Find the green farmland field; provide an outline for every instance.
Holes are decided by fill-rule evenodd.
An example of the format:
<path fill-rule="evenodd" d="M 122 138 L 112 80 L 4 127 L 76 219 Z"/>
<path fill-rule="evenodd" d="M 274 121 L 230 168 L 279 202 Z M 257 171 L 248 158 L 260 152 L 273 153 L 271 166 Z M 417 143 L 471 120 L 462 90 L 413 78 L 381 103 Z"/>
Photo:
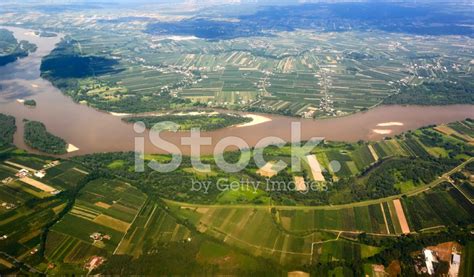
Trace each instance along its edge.
<path fill-rule="evenodd" d="M 455 225 L 463 222 L 472 224 L 474 219 L 472 215 L 474 211 L 472 204 L 468 203 L 466 198 L 455 189 L 449 186 L 445 189 L 439 189 L 403 199 L 403 205 L 405 210 L 408 215 L 407 219 L 410 225 L 410 229 L 417 230 L 443 225 Z"/>
<path fill-rule="evenodd" d="M 52 227 L 46 243 L 47 254 L 50 259 L 67 264 L 82 264 L 93 255 L 114 253 L 119 246 L 130 227 L 135 221 L 145 202 L 147 197 L 135 188 L 126 183 L 116 180 L 100 178 L 87 184 L 80 194 L 74 205 L 67 215 L 66 215 Z M 108 240 L 94 241 L 90 238 L 90 235 L 97 232 L 111 237 Z M 77 228 L 70 228 L 70 226 L 77 226 Z"/>

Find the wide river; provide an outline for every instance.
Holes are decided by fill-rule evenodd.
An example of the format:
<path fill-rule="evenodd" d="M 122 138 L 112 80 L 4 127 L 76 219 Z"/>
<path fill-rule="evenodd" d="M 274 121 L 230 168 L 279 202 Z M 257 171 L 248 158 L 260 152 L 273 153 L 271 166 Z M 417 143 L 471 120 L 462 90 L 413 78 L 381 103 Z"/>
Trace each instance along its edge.
<path fill-rule="evenodd" d="M 43 122 L 50 132 L 63 138 L 68 142 L 78 147 L 78 151 L 72 152 L 64 156 L 80 155 L 97 152 L 124 151 L 135 150 L 135 137 L 145 137 L 145 152 L 164 153 L 161 149 L 153 146 L 148 138 L 148 132 L 139 135 L 135 132 L 132 124 L 124 123 L 121 118 L 74 102 L 68 97 L 64 95 L 48 81 L 40 78 L 40 69 L 41 59 L 52 51 L 61 38 L 59 37 L 50 38 L 35 36 L 32 30 L 12 27 L 5 27 L 14 32 L 17 40 L 26 40 L 39 46 L 37 51 L 27 57 L 0 68 L 0 112 L 15 116 L 17 120 L 18 130 L 15 136 L 15 143 L 19 148 L 31 150 L 23 143 L 23 119 L 30 119 Z M 231 136 L 241 138 L 250 146 L 255 146 L 260 139 L 270 136 L 279 137 L 288 142 L 291 137 L 290 127 L 292 122 L 301 122 L 301 140 L 307 140 L 313 137 L 323 137 L 328 140 L 341 141 L 376 140 L 431 124 L 446 123 L 474 116 L 474 105 L 453 105 L 449 106 L 380 106 L 371 110 L 344 117 L 320 120 L 300 119 L 275 115 L 261 115 L 272 120 L 260 124 L 243 127 L 232 127 L 210 132 L 204 132 L 200 135 L 212 138 L 212 145 L 202 146 L 202 154 L 210 154 L 221 139 Z M 181 146 L 181 137 L 189 136 L 188 132 L 167 132 L 162 134 L 162 138 L 177 145 L 183 153 L 190 154 L 189 146 Z M 25 106 L 16 100 L 27 98 L 36 99 L 37 107 L 31 108 Z"/>

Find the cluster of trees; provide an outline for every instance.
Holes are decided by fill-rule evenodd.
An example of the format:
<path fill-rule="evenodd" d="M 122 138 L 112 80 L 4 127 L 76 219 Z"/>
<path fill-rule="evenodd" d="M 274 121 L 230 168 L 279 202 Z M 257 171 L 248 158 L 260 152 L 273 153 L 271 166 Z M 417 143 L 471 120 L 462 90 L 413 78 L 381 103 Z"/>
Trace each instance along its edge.
<path fill-rule="evenodd" d="M 17 128 L 15 122 L 15 118 L 12 116 L 7 115 L 0 113 L 0 146 L 1 146 L 14 143 L 13 142 L 13 138 L 14 134 L 15 133 Z"/>
<path fill-rule="evenodd" d="M 471 162 L 469 163 L 464 167 L 472 173 L 474 173 L 474 162 Z"/>
<path fill-rule="evenodd" d="M 22 41 L 18 42 L 11 32 L 5 29 L 0 29 L 0 53 L 2 53 L 0 56 L 0 66 L 2 66 L 15 61 L 19 58 L 27 57 L 29 53 L 36 51 L 37 46 L 26 41 Z"/>
<path fill-rule="evenodd" d="M 27 106 L 35 107 L 36 105 L 36 101 L 33 99 L 28 99 L 24 101 L 24 105 Z"/>
<path fill-rule="evenodd" d="M 48 132 L 44 124 L 40 122 L 34 121 L 26 121 L 24 128 L 24 140 L 27 145 L 33 148 L 49 154 L 65 154 L 67 151 L 67 144 L 65 140 L 52 134 Z"/>
<path fill-rule="evenodd" d="M 455 79 L 457 80 L 427 81 L 420 85 L 403 87 L 400 93 L 392 95 L 384 100 L 384 104 L 405 104 L 428 105 L 468 104 L 474 104 L 474 83 L 470 80 Z"/>
<path fill-rule="evenodd" d="M 441 159 L 425 160 L 418 158 L 390 158 L 385 160 L 380 160 L 367 170 L 366 174 L 359 178 L 354 176 L 342 178 L 335 182 L 325 183 L 321 189 L 312 189 L 305 193 L 282 191 L 272 191 L 268 193 L 274 201 L 286 205 L 295 205 L 298 203 L 312 206 L 317 205 L 342 204 L 386 197 L 402 193 L 395 185 L 409 181 L 413 181 L 415 186 L 432 182 L 435 178 L 455 166 L 459 162 L 449 159 Z M 293 175 L 284 170 L 270 180 L 277 182 L 288 183 L 293 181 Z M 308 172 L 304 171 L 303 174 L 308 185 L 311 180 L 308 176 Z M 327 180 L 331 180 L 330 176 L 325 176 Z"/>
<path fill-rule="evenodd" d="M 442 143 L 443 145 L 443 139 L 441 134 L 435 131 L 428 129 L 422 129 L 421 131 L 421 135 L 418 136 L 419 140 L 425 145 L 429 147 L 436 147 L 441 145 Z"/>
<path fill-rule="evenodd" d="M 401 183 L 412 180 L 415 185 L 422 183 L 428 184 L 438 176 L 449 169 L 449 163 L 448 165 L 431 161 L 427 161 L 414 158 L 407 159 L 403 158 L 401 159 L 390 159 L 383 163 L 369 175 L 367 182 L 366 189 L 367 196 L 372 199 L 380 198 L 400 193 L 398 189 L 394 187 L 394 184 Z"/>
<path fill-rule="evenodd" d="M 294 114 L 294 112 L 290 109 L 288 109 L 276 110 L 271 107 L 266 107 L 258 106 L 254 105 L 256 106 L 249 106 L 244 108 L 246 111 L 253 112 L 269 113 L 274 114 L 279 114 L 289 116 L 293 116 Z"/>
<path fill-rule="evenodd" d="M 75 50 L 74 46 L 77 42 L 70 39 L 66 39 L 61 42 L 49 55 L 43 58 L 40 69 L 41 71 L 41 75 L 49 79 L 66 78 L 80 78 L 93 77 L 98 75 L 116 73 L 124 69 L 116 69 L 115 66 L 119 63 L 115 60 L 98 56 L 83 56 Z"/>
<path fill-rule="evenodd" d="M 282 170 L 275 176 L 270 179 L 272 186 L 279 188 L 270 190 L 267 192 L 273 200 L 280 204 L 290 206 L 301 204 L 312 206 L 325 205 L 330 204 L 330 196 L 339 192 L 336 191 L 329 188 L 333 185 L 330 183 L 318 183 L 313 181 L 313 180 L 305 169 L 301 174 L 305 181 L 307 187 L 307 191 L 296 191 L 294 181 L 294 177 L 288 170 Z M 284 190 L 281 190 L 282 186 L 278 184 L 285 184 Z M 329 176 L 325 176 L 326 180 L 330 180 Z"/>
<path fill-rule="evenodd" d="M 421 142 L 425 145 L 431 147 L 441 147 L 449 152 L 448 157 L 451 159 L 455 158 L 456 156 L 464 154 L 471 157 L 474 150 L 474 146 L 465 143 L 459 142 L 455 142 L 448 140 L 444 140 L 441 134 L 430 129 L 424 128 L 421 133 L 418 137 Z"/>
<path fill-rule="evenodd" d="M 412 276 L 416 275 L 415 273 L 413 252 L 419 251 L 425 247 L 436 245 L 443 242 L 456 241 L 463 245 L 470 241 L 474 240 L 474 236 L 471 232 L 471 229 L 466 226 L 448 226 L 447 230 L 436 233 L 427 233 L 404 235 L 399 237 L 385 238 L 382 239 L 369 236 L 362 234 L 358 237 L 360 241 L 366 244 L 383 247 L 382 251 L 376 255 L 367 260 L 370 262 L 387 266 L 391 261 L 396 260 L 400 261 L 402 268 L 402 276 Z"/>
<path fill-rule="evenodd" d="M 153 111 L 166 110 L 173 110 L 182 108 L 190 105 L 190 100 L 171 96 L 165 93 L 160 94 L 154 93 L 145 93 L 138 95 L 128 93 L 126 97 L 122 97 L 116 101 L 111 101 L 100 98 L 100 96 L 89 96 L 85 93 L 78 93 L 72 98 L 76 101 L 85 100 L 92 106 L 101 110 L 116 112 L 136 113 Z"/>
<path fill-rule="evenodd" d="M 393 195 L 400 194 L 401 190 L 394 185 L 409 181 L 413 181 L 414 185 L 426 184 L 432 182 L 435 178 L 456 165 L 457 161 L 449 159 L 438 159 L 426 160 L 418 158 L 393 158 L 381 160 L 373 165 L 359 180 L 354 177 L 344 178 L 334 183 L 332 194 L 348 194 L 343 198 L 345 203 L 348 201 L 353 202 L 386 197 Z"/>
<path fill-rule="evenodd" d="M 112 174 L 129 180 L 137 187 L 149 195 L 165 198 L 178 201 L 184 201 L 192 203 L 215 203 L 220 192 L 215 185 L 220 178 L 229 176 L 222 173 L 213 168 L 214 173 L 207 176 L 200 177 L 186 170 L 192 167 L 191 161 L 189 157 L 183 157 L 180 168 L 168 173 L 163 173 L 155 171 L 147 166 L 149 161 L 145 161 L 145 172 L 137 172 L 134 170 L 135 162 L 135 154 L 132 152 L 118 152 L 116 153 L 98 153 L 72 158 L 76 161 L 93 170 L 105 170 Z M 203 190 L 193 190 L 193 184 L 193 180 L 203 180 L 212 184 L 207 191 Z M 121 167 L 108 168 L 107 166 L 117 160 L 123 161 Z M 160 156 L 156 159 L 166 161 L 167 156 Z M 196 183 L 194 187 L 197 188 Z"/>
<path fill-rule="evenodd" d="M 190 130 L 193 128 L 198 128 L 203 131 L 210 131 L 219 129 L 234 125 L 252 121 L 251 118 L 241 116 L 237 114 L 229 114 L 207 115 L 174 115 L 169 115 L 155 116 L 133 117 L 129 117 L 123 118 L 124 121 L 129 122 L 144 122 L 146 127 L 150 129 L 157 123 L 166 121 L 173 122 L 179 125 L 181 130 Z"/>

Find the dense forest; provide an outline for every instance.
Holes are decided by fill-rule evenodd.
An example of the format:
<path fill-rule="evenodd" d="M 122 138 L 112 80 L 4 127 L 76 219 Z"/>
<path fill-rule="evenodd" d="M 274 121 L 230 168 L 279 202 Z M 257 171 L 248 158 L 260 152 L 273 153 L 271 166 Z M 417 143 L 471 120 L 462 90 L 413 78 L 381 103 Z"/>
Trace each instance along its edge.
<path fill-rule="evenodd" d="M 355 200 L 368 198 L 375 199 L 397 194 L 401 193 L 399 188 L 394 187 L 394 184 L 408 182 L 412 181 L 415 185 L 427 184 L 433 181 L 438 176 L 445 172 L 456 165 L 458 161 L 443 160 L 442 162 L 434 160 L 424 160 L 417 158 L 402 158 L 398 159 L 390 159 L 384 162 L 380 163 L 380 165 L 374 168 L 367 178 L 367 182 L 364 188 L 358 187 L 352 190 L 352 194 Z"/>
<path fill-rule="evenodd" d="M 2 66 L 15 61 L 19 58 L 27 57 L 29 53 L 36 51 L 37 46 L 26 41 L 22 41 L 18 42 L 11 32 L 5 29 L 0 29 L 0 66 Z"/>
<path fill-rule="evenodd" d="M 98 77 L 108 74 L 116 74 L 124 70 L 117 60 L 102 56 L 86 55 L 82 55 L 75 47 L 77 42 L 71 38 L 66 38 L 48 55 L 44 57 L 40 68 L 42 77 L 48 80 L 70 97 L 76 102 L 84 102 L 98 109 L 114 112 L 138 113 L 151 111 L 176 109 L 186 104 L 190 104 L 190 101 L 171 96 L 167 93 L 160 93 L 159 89 L 155 92 L 142 95 L 134 95 L 125 90 L 116 94 L 117 99 L 110 101 L 110 99 L 104 98 L 99 94 L 93 95 L 88 94 L 89 90 L 96 89 L 103 86 L 106 91 L 117 84 L 109 83 L 105 83 L 98 80 Z M 96 84 L 89 86 L 80 83 L 87 78 L 93 79 Z M 179 84 L 169 85 L 169 89 L 179 86 Z"/>
<path fill-rule="evenodd" d="M 115 60 L 98 56 L 90 56 L 80 55 L 75 49 L 73 44 L 77 43 L 73 40 L 64 40 L 47 56 L 42 60 L 41 69 L 42 76 L 49 78 L 47 79 L 68 78 L 83 78 L 97 76 L 102 74 L 115 73 L 121 70 L 113 68 L 119 63 Z"/>
<path fill-rule="evenodd" d="M 210 131 L 223 128 L 230 126 L 252 121 L 251 118 L 241 116 L 237 114 L 228 114 L 206 115 L 172 115 L 155 116 L 135 117 L 129 117 L 123 118 L 124 121 L 129 122 L 140 122 L 140 121 L 145 123 L 146 128 L 150 129 L 156 124 L 160 122 L 173 122 L 179 125 L 181 131 L 190 130 L 193 128 L 198 128 L 203 131 Z"/>
<path fill-rule="evenodd" d="M 33 148 L 46 153 L 51 154 L 65 154 L 67 150 L 67 145 L 66 141 L 61 138 L 54 135 L 48 132 L 44 124 L 40 122 L 34 121 L 27 121 L 25 124 L 24 140 L 27 145 Z"/>
<path fill-rule="evenodd" d="M 0 146 L 13 143 L 13 137 L 16 130 L 15 118 L 12 116 L 7 115 L 0 113 Z"/>
<path fill-rule="evenodd" d="M 384 100 L 384 104 L 405 104 L 428 105 L 468 104 L 474 104 L 474 82 L 471 80 L 446 80 L 444 81 L 429 81 L 417 86 L 413 86 L 403 87 L 400 92 L 389 97 Z"/>

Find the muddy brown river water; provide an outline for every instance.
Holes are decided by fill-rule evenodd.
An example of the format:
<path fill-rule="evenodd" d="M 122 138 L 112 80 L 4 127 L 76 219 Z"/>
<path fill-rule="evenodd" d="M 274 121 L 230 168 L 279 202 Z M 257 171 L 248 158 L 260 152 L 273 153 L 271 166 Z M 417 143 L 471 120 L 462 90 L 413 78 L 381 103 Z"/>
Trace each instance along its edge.
<path fill-rule="evenodd" d="M 125 123 L 119 117 L 73 102 L 71 98 L 65 96 L 48 81 L 40 77 L 40 64 L 42 58 L 53 50 L 55 45 L 60 41 L 61 37 L 48 38 L 35 36 L 32 30 L 12 27 L 5 27 L 14 32 L 17 40 L 26 40 L 36 44 L 38 48 L 36 52 L 24 58 L 0 68 L 0 112 L 15 116 L 17 120 L 18 130 L 15 136 L 15 143 L 19 148 L 31 150 L 23 143 L 23 119 L 30 119 L 43 122 L 50 132 L 63 138 L 69 143 L 76 146 L 80 149 L 64 156 L 80 155 L 97 152 L 124 151 L 134 151 L 134 143 L 137 136 L 145 136 L 145 148 L 147 152 L 164 153 L 161 149 L 151 144 L 146 132 L 141 135 L 136 134 L 132 124 Z M 376 140 L 431 124 L 445 123 L 474 117 L 474 105 L 426 106 L 398 106 L 380 106 L 370 110 L 344 117 L 318 120 L 294 118 L 276 115 L 260 115 L 272 120 L 260 124 L 244 127 L 232 127 L 210 132 L 204 132 L 200 135 L 212 138 L 212 145 L 202 146 L 202 154 L 210 154 L 220 139 L 231 136 L 242 138 L 250 146 L 254 146 L 261 139 L 268 136 L 277 136 L 288 142 L 291 138 L 290 129 L 292 122 L 301 122 L 301 139 L 306 140 L 312 137 L 323 137 L 328 140 L 341 141 Z M 161 137 L 179 147 L 183 153 L 189 154 L 189 146 L 181 146 L 180 138 L 189 136 L 188 132 L 164 132 Z M 37 107 L 29 108 L 16 100 L 30 98 L 37 100 Z"/>

